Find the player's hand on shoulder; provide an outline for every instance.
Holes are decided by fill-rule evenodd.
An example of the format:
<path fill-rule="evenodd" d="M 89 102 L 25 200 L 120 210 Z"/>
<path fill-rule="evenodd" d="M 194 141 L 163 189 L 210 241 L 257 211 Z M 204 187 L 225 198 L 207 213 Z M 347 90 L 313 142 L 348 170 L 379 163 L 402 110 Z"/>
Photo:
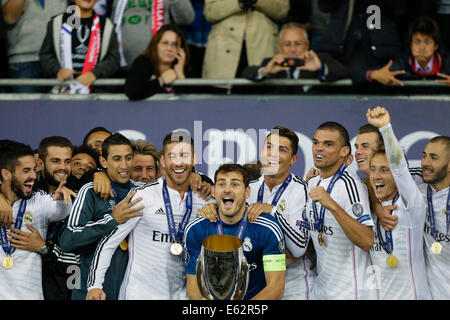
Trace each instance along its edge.
<path fill-rule="evenodd" d="M 197 212 L 204 218 L 207 219 L 211 222 L 217 222 L 217 218 L 218 212 L 217 213 L 216 203 L 211 203 L 207 204 L 201 209 Z"/>
<path fill-rule="evenodd" d="M 255 222 L 257 219 L 262 213 L 266 213 L 270 214 L 273 208 L 274 207 L 270 204 L 264 203 L 253 203 L 247 208 L 248 220 L 250 222 Z"/>
<path fill-rule="evenodd" d="M 143 200 L 143 198 L 139 197 L 131 201 L 132 197 L 135 195 L 136 191 L 132 190 L 123 200 L 116 204 L 112 212 L 112 215 L 119 225 L 135 217 L 144 215 L 140 212 L 146 207 L 143 205 L 135 207 L 133 206 Z"/>

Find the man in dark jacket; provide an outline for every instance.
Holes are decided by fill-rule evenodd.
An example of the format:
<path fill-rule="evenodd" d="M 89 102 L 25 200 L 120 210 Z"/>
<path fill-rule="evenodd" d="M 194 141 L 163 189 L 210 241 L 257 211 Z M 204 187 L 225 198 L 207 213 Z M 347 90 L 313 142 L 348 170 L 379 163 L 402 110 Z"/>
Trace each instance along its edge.
<path fill-rule="evenodd" d="M 318 79 L 322 81 L 334 81 L 338 79 L 346 78 L 350 78 L 350 70 L 326 53 L 316 53 L 309 49 L 309 44 L 308 35 L 305 29 L 298 23 L 291 22 L 283 25 L 280 32 L 279 47 L 279 53 L 273 57 L 265 58 L 260 66 L 251 66 L 244 69 L 242 76 L 250 80 L 261 80 L 266 78 L 289 79 Z M 300 66 L 294 64 L 288 65 L 292 58 L 301 60 L 302 65 Z"/>
<path fill-rule="evenodd" d="M 379 68 L 401 53 L 401 44 L 396 26 L 393 21 L 393 17 L 400 15 L 405 9 L 407 4 L 406 0 L 389 1 L 385 0 L 319 0 L 319 7 L 322 11 L 331 13 L 330 22 L 326 30 L 317 50 L 327 52 L 344 64 L 351 68 L 351 78 L 355 85 L 367 84 L 368 80 L 366 76 L 367 70 Z"/>

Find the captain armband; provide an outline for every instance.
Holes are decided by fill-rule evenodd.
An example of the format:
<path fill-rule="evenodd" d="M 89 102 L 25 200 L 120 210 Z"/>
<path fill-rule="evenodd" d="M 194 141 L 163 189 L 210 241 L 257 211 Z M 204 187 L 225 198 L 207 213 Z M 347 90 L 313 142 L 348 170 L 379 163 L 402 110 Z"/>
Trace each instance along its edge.
<path fill-rule="evenodd" d="M 285 254 L 276 254 L 272 255 L 264 255 L 263 258 L 263 267 L 265 272 L 272 271 L 285 271 L 286 269 L 286 258 Z"/>

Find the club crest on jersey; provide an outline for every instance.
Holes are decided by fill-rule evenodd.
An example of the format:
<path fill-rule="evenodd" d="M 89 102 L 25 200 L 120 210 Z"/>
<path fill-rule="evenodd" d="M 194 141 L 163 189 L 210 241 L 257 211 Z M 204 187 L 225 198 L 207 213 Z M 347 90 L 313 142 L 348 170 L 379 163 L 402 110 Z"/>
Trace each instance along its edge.
<path fill-rule="evenodd" d="M 24 215 L 24 216 L 23 220 L 25 224 L 31 224 L 33 221 L 33 216 L 30 211 L 26 211 Z"/>
<path fill-rule="evenodd" d="M 247 252 L 251 251 L 253 248 L 253 244 L 252 246 L 251 239 L 249 237 L 245 237 L 244 240 L 243 245 L 242 243 L 243 249 L 246 253 Z"/>
<path fill-rule="evenodd" d="M 352 211 L 355 216 L 358 217 L 362 216 L 364 209 L 361 203 L 357 202 L 352 205 Z"/>
<path fill-rule="evenodd" d="M 111 199 L 109 201 L 110 206 L 114 206 L 113 207 L 116 205 L 115 200 Z"/>
<path fill-rule="evenodd" d="M 285 211 L 286 209 L 286 202 L 284 199 L 278 203 L 277 207 L 277 211 L 279 211 L 281 213 Z"/>

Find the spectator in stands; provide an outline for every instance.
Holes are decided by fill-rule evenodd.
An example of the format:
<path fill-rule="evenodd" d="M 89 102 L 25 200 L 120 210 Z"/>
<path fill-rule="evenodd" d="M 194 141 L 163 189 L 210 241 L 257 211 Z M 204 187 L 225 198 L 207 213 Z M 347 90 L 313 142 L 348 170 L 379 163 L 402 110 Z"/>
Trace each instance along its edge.
<path fill-rule="evenodd" d="M 409 32 L 409 52 L 395 59 L 382 68 L 368 71 L 368 78 L 371 82 L 374 80 L 382 84 L 387 85 L 393 82 L 403 86 L 402 80 L 419 80 L 423 79 L 432 80 L 436 79 L 437 82 L 443 82 L 450 85 L 450 58 L 443 50 L 439 50 L 440 40 L 440 32 L 437 23 L 432 19 L 428 17 L 419 17 L 410 25 Z"/>
<path fill-rule="evenodd" d="M 45 27 L 51 16 L 64 11 L 67 6 L 67 1 L 63 0 L 43 0 L 39 1 L 25 0 L 2 0 L 1 2 L 4 19 L 7 25 L 7 52 L 9 67 L 8 72 L 9 78 L 41 78 L 46 77 L 39 62 L 39 50 L 45 35 Z M 40 92 L 45 91 L 40 86 L 13 86 L 12 90 L 17 93 L 26 92 Z"/>
<path fill-rule="evenodd" d="M 247 67 L 243 72 L 243 77 L 252 80 L 260 80 L 264 78 L 292 78 L 296 79 L 303 78 L 317 78 L 323 81 L 333 81 L 342 78 L 350 77 L 349 68 L 343 65 L 326 53 L 316 53 L 309 49 L 309 44 L 308 35 L 304 27 L 297 23 L 291 22 L 282 26 L 280 33 L 278 45 L 280 52 L 271 58 L 265 58 L 262 62 L 261 66 L 255 66 Z M 289 66 L 290 58 L 300 59 L 304 65 L 298 66 L 293 65 Z"/>
<path fill-rule="evenodd" d="M 132 145 L 134 154 L 133 159 L 133 163 L 131 171 L 131 179 L 134 181 L 151 182 L 157 178 L 159 153 L 156 148 L 153 144 L 144 140 L 136 140 Z"/>
<path fill-rule="evenodd" d="M 125 94 L 132 100 L 144 99 L 158 93 L 166 93 L 172 91 L 170 84 L 177 79 L 185 79 L 185 74 L 187 70 L 189 59 L 189 50 L 187 42 L 183 33 L 180 28 L 174 25 L 163 25 L 151 40 L 144 52 L 136 58 L 127 75 L 125 86 Z"/>
<path fill-rule="evenodd" d="M 330 22 L 318 47 L 318 51 L 324 51 L 329 53 L 351 68 L 352 79 L 354 84 L 367 84 L 366 71 L 384 66 L 389 60 L 397 56 L 401 53 L 401 45 L 396 27 L 391 17 L 401 14 L 405 8 L 406 4 L 406 0 L 389 1 L 385 0 L 380 0 L 375 2 L 371 0 L 319 0 L 319 7 L 322 11 L 331 13 Z M 375 3 L 380 10 L 378 16 L 374 17 L 372 13 L 367 14 L 367 8 Z M 378 19 L 379 25 L 376 24 Z"/>
<path fill-rule="evenodd" d="M 277 50 L 276 46 L 278 30 L 277 21 L 281 21 L 287 15 L 289 8 L 289 0 L 249 0 L 227 1 L 205 0 L 205 6 L 204 13 L 207 20 L 213 24 L 208 39 L 202 73 L 203 78 L 231 79 L 240 76 L 244 68 L 250 65 L 259 65 L 264 58 L 274 56 Z"/>
<path fill-rule="evenodd" d="M 110 131 L 103 127 L 96 127 L 92 129 L 85 135 L 85 136 L 83 140 L 83 145 L 88 147 L 94 150 L 100 155 L 101 155 L 102 149 L 102 144 L 105 139 L 111 135 Z"/>
<path fill-rule="evenodd" d="M 190 25 L 194 19 L 194 11 L 190 0 L 157 0 L 149 1 L 127 0 L 112 0 L 112 12 L 110 17 L 114 22 L 120 48 L 121 62 L 121 67 L 128 70 L 133 62 L 146 48 L 146 46 L 162 25 L 166 24 L 183 25 Z"/>
<path fill-rule="evenodd" d="M 194 9 L 195 15 L 194 21 L 190 25 L 181 27 L 184 33 L 189 44 L 189 49 L 191 54 L 190 67 L 190 76 L 193 78 L 201 78 L 202 74 L 202 70 L 203 62 L 204 57 L 208 38 L 211 27 L 211 23 L 207 21 L 203 13 L 204 9 L 204 0 L 191 0 Z"/>
<path fill-rule="evenodd" d="M 80 25 L 75 27 L 72 23 L 73 19 L 71 15 L 67 13 L 61 14 L 55 17 L 48 23 L 46 35 L 39 54 L 42 66 L 49 75 L 63 81 L 74 78 L 79 82 L 62 88 L 61 92 L 69 93 L 73 94 L 77 93 L 86 94 L 92 90 L 91 86 L 97 78 L 105 78 L 113 75 L 119 68 L 120 57 L 119 56 L 118 45 L 112 22 L 107 18 L 97 15 L 93 10 L 96 0 L 91 1 L 75 0 L 75 4 L 80 8 Z M 59 37 L 54 35 L 54 30 L 61 30 L 61 36 Z M 92 59 L 87 59 L 87 57 L 92 57 Z"/>

